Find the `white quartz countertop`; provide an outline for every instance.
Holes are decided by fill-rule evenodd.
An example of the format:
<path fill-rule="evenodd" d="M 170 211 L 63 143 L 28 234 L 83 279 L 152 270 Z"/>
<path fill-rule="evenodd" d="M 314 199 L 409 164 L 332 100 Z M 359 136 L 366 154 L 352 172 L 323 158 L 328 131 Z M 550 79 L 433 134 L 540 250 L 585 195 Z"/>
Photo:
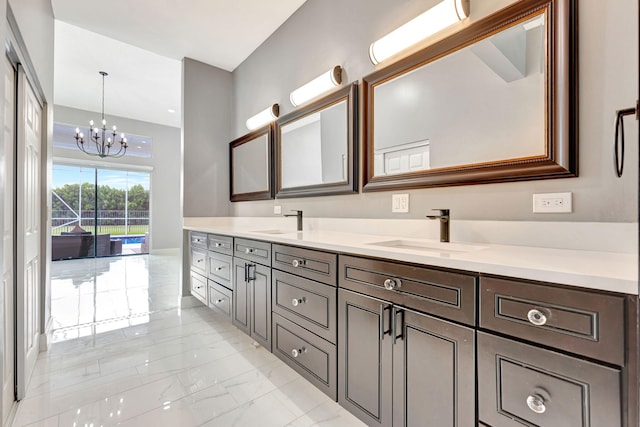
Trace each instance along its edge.
<path fill-rule="evenodd" d="M 243 225 L 218 224 L 214 225 L 185 225 L 184 229 L 325 250 L 348 254 L 368 256 L 432 266 L 441 267 L 576 286 L 586 288 L 632 294 L 638 294 L 638 254 L 493 244 L 487 243 L 460 242 L 444 243 L 434 240 L 339 231 L 307 230 L 301 232 Z"/>

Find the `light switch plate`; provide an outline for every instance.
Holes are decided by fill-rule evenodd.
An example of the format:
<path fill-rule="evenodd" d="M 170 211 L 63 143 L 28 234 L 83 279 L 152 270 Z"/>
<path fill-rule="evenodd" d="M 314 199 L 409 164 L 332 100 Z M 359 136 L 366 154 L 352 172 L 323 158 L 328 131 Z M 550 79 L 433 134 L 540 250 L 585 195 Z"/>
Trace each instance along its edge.
<path fill-rule="evenodd" d="M 392 194 L 392 213 L 409 213 L 409 194 Z"/>
<path fill-rule="evenodd" d="M 282 212 L 281 206 L 279 205 L 274 205 L 273 209 L 273 213 L 276 215 L 280 215 Z"/>
<path fill-rule="evenodd" d="M 533 197 L 533 213 L 572 213 L 572 192 L 566 192 L 564 193 L 556 193 L 534 194 Z"/>

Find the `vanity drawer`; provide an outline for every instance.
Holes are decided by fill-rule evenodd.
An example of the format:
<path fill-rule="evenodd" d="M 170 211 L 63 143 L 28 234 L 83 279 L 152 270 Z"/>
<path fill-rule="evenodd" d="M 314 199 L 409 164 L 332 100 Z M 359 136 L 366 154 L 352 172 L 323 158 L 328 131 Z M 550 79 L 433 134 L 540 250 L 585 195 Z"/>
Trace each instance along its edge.
<path fill-rule="evenodd" d="M 267 242 L 252 240 L 238 238 L 234 238 L 234 256 L 238 257 L 267 266 L 271 266 L 271 244 Z"/>
<path fill-rule="evenodd" d="M 607 362 L 620 366 L 624 366 L 624 298 L 617 296 L 504 278 L 482 276 L 480 280 L 480 327 L 488 329 Z"/>
<path fill-rule="evenodd" d="M 231 255 L 233 254 L 233 237 L 213 234 L 209 234 L 207 237 L 207 246 L 210 251 L 212 251 L 224 254 Z"/>
<path fill-rule="evenodd" d="M 230 290 L 211 280 L 208 280 L 208 306 L 226 317 L 231 321 L 232 299 L 233 292 Z"/>
<path fill-rule="evenodd" d="M 337 357 L 336 346 L 328 342 L 290 321 L 274 313 L 273 318 L 273 353 L 335 401 L 337 397 Z"/>
<path fill-rule="evenodd" d="M 272 308 L 273 312 L 289 319 L 332 343 L 336 343 L 336 320 L 337 288 L 325 285 L 306 279 L 275 270 L 272 273 Z"/>
<path fill-rule="evenodd" d="M 208 259 L 208 275 L 209 279 L 213 280 L 231 289 L 232 260 L 231 256 L 219 254 L 213 252 L 209 252 L 207 257 Z"/>
<path fill-rule="evenodd" d="M 208 275 L 207 274 L 207 254 L 206 250 L 196 248 L 192 247 L 190 250 L 190 259 L 191 269 L 195 271 L 204 276 Z"/>
<path fill-rule="evenodd" d="M 485 333 L 478 332 L 478 404 L 480 420 L 493 427 L 522 426 L 564 427 L 568 426 L 609 427 L 621 426 L 621 374 L 619 370 L 599 365 L 551 351 Z"/>
<path fill-rule="evenodd" d="M 194 247 L 205 249 L 207 248 L 207 235 L 204 233 L 191 231 L 190 234 L 190 238 L 191 246 Z"/>
<path fill-rule="evenodd" d="M 339 259 L 339 286 L 348 289 L 392 302 L 399 305 L 464 323 L 470 325 L 475 325 L 476 312 L 475 305 L 477 277 L 475 275 L 444 271 L 414 265 L 341 255 Z M 388 287 L 396 287 L 390 290 L 384 284 Z"/>
<path fill-rule="evenodd" d="M 336 271 L 337 267 L 337 254 L 309 249 L 305 249 L 297 247 L 274 244 L 272 246 L 272 267 L 300 276 L 310 279 L 325 283 L 336 287 L 337 277 Z"/>
<path fill-rule="evenodd" d="M 190 284 L 191 294 L 205 304 L 207 304 L 207 279 L 196 272 L 192 270 L 190 273 Z"/>

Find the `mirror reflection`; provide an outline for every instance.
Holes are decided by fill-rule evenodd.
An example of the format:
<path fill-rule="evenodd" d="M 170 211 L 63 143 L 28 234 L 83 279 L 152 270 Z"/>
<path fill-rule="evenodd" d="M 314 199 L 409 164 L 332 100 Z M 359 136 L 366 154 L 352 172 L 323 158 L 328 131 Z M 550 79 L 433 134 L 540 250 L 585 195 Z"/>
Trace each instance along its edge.
<path fill-rule="evenodd" d="M 358 83 L 354 82 L 333 92 L 314 102 L 298 109 L 277 120 L 275 129 L 276 189 L 276 198 L 299 197 L 352 193 L 358 191 L 357 124 L 357 91 Z"/>
<path fill-rule="evenodd" d="M 281 188 L 288 188 L 324 184 L 338 183 L 347 181 L 348 133 L 348 127 L 347 102 L 344 100 L 315 113 L 306 116 L 282 126 L 280 143 L 281 155 Z"/>
<path fill-rule="evenodd" d="M 373 89 L 373 176 L 383 176 L 429 170 L 482 164 L 547 155 L 546 103 L 547 81 L 545 11 L 445 56 L 375 85 Z"/>
<path fill-rule="evenodd" d="M 272 198 L 270 174 L 271 162 L 269 134 L 268 128 L 257 135 L 251 134 L 236 140 L 231 143 L 231 201 L 268 199 Z"/>

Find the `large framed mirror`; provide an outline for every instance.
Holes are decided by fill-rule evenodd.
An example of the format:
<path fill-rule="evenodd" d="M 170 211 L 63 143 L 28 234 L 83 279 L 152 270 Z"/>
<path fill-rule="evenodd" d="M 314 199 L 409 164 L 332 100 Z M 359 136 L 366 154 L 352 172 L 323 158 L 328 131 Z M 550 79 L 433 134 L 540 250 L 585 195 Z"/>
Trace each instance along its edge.
<path fill-rule="evenodd" d="M 577 12 L 574 0 L 522 0 L 488 17 L 470 24 L 459 32 L 391 65 L 376 71 L 363 79 L 365 117 L 364 130 L 364 191 L 386 190 L 577 176 Z"/>
<path fill-rule="evenodd" d="M 240 201 L 265 200 L 274 198 L 273 185 L 273 141 L 274 125 L 270 124 L 234 140 L 230 144 L 230 198 L 231 202 Z"/>
<path fill-rule="evenodd" d="M 275 137 L 276 181 L 276 198 L 313 196 L 354 193 L 358 191 L 357 124 L 357 83 L 353 83 L 328 95 L 323 98 L 282 117 L 276 122 Z"/>

